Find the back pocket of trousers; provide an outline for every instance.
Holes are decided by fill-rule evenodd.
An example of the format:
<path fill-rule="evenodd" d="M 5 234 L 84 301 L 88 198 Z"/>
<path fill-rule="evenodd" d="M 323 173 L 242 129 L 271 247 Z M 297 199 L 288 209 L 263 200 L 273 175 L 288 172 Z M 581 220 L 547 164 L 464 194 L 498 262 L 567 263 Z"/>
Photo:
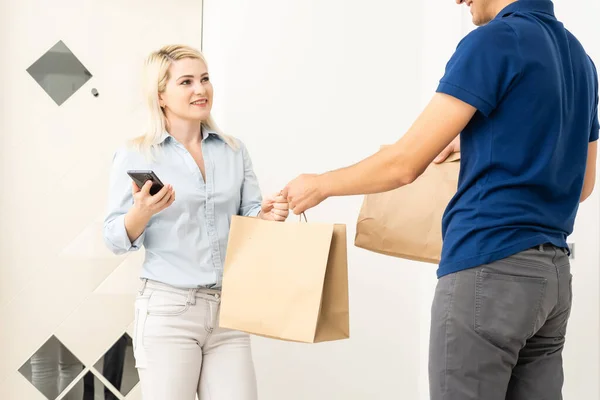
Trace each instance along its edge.
<path fill-rule="evenodd" d="M 535 333 L 540 313 L 540 309 L 546 289 L 547 279 L 539 277 L 529 277 L 490 273 L 483 271 L 478 271 L 476 281 L 475 318 L 475 331 L 498 347 L 506 349 L 521 348 L 525 341 Z"/>

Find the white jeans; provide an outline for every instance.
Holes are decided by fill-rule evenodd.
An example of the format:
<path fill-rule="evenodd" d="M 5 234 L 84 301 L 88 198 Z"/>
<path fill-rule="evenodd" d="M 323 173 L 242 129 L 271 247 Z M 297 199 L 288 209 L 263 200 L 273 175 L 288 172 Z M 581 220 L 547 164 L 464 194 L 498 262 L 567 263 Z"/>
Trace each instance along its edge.
<path fill-rule="evenodd" d="M 197 394 L 200 400 L 257 400 L 257 388 L 249 334 L 218 328 L 220 296 L 218 291 L 203 289 L 180 289 L 161 283 L 145 280 L 135 305 L 135 331 L 133 341 L 136 364 L 139 374 L 143 400 L 194 400 Z"/>

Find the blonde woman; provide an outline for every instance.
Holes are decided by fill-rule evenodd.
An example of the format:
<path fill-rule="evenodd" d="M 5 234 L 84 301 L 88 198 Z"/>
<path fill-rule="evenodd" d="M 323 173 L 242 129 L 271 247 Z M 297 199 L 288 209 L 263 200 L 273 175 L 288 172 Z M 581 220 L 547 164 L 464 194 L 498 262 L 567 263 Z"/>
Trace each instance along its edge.
<path fill-rule="evenodd" d="M 144 400 L 194 400 L 197 393 L 201 400 L 257 400 L 256 381 L 248 334 L 218 328 L 220 289 L 231 215 L 251 216 L 273 221 L 284 221 L 288 215 L 288 204 L 283 197 L 275 195 L 263 200 L 249 155 L 243 143 L 220 132 L 211 117 L 213 90 L 204 58 L 200 52 L 187 46 L 172 45 L 150 54 L 145 65 L 146 96 L 151 117 L 151 127 L 146 134 L 134 140 L 131 146 L 117 151 L 113 161 L 109 198 L 109 210 L 104 223 L 104 236 L 107 246 L 116 254 L 137 250 L 144 244 L 146 255 L 142 270 L 142 284 L 135 308 L 134 352 Z M 128 176 L 127 170 L 152 170 L 165 186 L 157 193 L 150 195 L 151 182 L 138 187 Z"/>

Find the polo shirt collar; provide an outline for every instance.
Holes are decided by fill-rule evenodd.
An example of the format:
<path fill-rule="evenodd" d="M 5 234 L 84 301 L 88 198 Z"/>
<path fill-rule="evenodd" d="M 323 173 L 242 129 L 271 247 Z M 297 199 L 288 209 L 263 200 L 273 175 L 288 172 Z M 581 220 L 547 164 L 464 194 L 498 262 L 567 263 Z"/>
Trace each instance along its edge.
<path fill-rule="evenodd" d="M 550 15 L 554 17 L 554 3 L 550 0 L 518 0 L 507 6 L 500 12 L 496 18 L 499 19 L 514 13 L 517 12 L 536 12 L 545 13 Z"/>

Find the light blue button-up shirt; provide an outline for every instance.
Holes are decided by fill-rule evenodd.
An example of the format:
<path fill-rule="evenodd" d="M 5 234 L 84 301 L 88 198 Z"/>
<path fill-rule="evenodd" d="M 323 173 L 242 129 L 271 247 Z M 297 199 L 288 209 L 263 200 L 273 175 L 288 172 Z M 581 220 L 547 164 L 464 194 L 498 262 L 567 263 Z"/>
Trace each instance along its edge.
<path fill-rule="evenodd" d="M 244 144 L 238 140 L 239 149 L 232 149 L 217 133 L 203 129 L 202 149 L 205 165 L 206 182 L 193 157 L 175 138 L 165 133 L 153 161 L 146 160 L 145 156 L 132 148 L 122 148 L 115 152 L 110 180 L 108 210 L 104 223 L 104 238 L 107 245 L 116 255 L 137 250 L 143 245 L 146 251 L 141 277 L 165 283 L 179 288 L 210 287 L 220 287 L 231 219 L 232 215 L 257 216 L 261 207 L 261 192 L 253 170 L 251 160 Z M 176 199 L 171 206 L 153 216 L 142 235 L 131 244 L 125 229 L 124 217 L 133 204 L 131 189 L 131 179 L 127 174 L 127 170 L 153 170 L 163 183 L 172 185 L 176 193 Z"/>

